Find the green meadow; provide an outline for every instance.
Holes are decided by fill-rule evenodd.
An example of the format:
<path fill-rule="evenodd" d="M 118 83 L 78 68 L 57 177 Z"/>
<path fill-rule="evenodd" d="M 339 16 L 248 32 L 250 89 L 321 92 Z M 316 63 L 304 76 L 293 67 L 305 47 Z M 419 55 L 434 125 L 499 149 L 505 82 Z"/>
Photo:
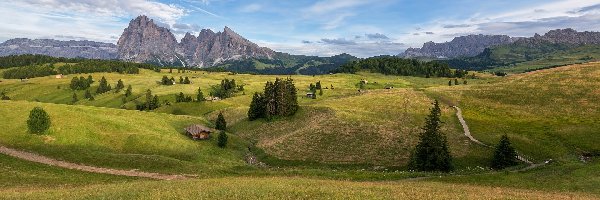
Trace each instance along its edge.
<path fill-rule="evenodd" d="M 53 76 L 33 78 L 24 82 L 13 79 L 0 79 L 0 88 L 13 100 L 0 102 L 0 144 L 61 160 L 101 167 L 173 174 L 185 174 L 194 177 L 186 180 L 162 181 L 89 173 L 52 167 L 0 155 L 0 184 L 0 199 L 56 199 L 69 198 L 92 199 L 135 198 L 141 199 L 190 198 L 249 199 L 312 199 L 316 198 L 371 199 L 430 199 L 434 198 L 453 199 L 475 198 L 494 199 L 533 199 L 598 198 L 600 194 L 596 186 L 600 184 L 597 173 L 599 149 L 600 107 L 595 101 L 600 98 L 600 63 L 591 63 L 500 77 L 477 72 L 474 79 L 458 79 L 459 85 L 448 86 L 455 79 L 390 76 L 372 73 L 318 75 L 314 76 L 293 75 L 289 76 L 255 75 L 195 71 L 184 73 L 157 72 L 145 70 L 133 75 L 111 73 L 73 74 L 59 80 Z M 409 172 L 405 167 L 434 99 L 442 101 L 442 130 L 447 136 L 456 171 L 449 174 Z M 265 82 L 290 76 L 296 85 L 300 110 L 294 116 L 267 120 L 248 121 L 247 112 L 253 93 L 262 92 Z M 552 159 L 548 165 L 524 172 L 493 171 L 488 168 L 493 150 L 473 144 L 462 132 L 453 105 L 460 106 L 474 137 L 487 144 L 494 145 L 504 133 L 508 135 L 519 153 L 537 163 Z M 229 142 L 227 148 L 219 148 L 215 137 L 205 141 L 193 141 L 185 135 L 183 129 L 190 124 L 202 124 L 212 128 L 218 113 L 223 113 L 228 124 Z M 84 99 L 84 91 L 74 91 L 69 88 L 70 78 L 89 75 L 95 79 L 89 91 L 94 93 L 102 76 L 114 87 L 119 79 L 133 88 L 133 96 L 124 99 L 124 91 L 96 95 L 93 101 Z M 181 92 L 194 98 L 199 87 L 208 97 L 211 85 L 217 85 L 225 78 L 234 80 L 245 89 L 227 100 L 175 103 L 175 95 Z M 35 135 L 27 132 L 26 120 L 30 110 L 38 105 L 50 114 L 52 125 L 47 134 Z M 169 104 L 150 112 L 135 110 L 135 105 L 145 101 L 144 93 L 149 89 Z M 157 83 L 163 77 L 189 77 L 191 84 L 161 85 Z M 324 93 L 315 99 L 304 97 L 311 84 L 319 81 Z M 249 166 L 245 161 L 248 155 L 254 155 L 269 167 Z M 359 90 L 359 82 L 363 79 L 370 81 L 363 90 Z M 592 157 L 586 164 L 579 161 L 581 155 Z M 71 103 L 73 92 L 80 98 L 77 102 Z M 509 170 L 526 167 L 522 165 Z"/>

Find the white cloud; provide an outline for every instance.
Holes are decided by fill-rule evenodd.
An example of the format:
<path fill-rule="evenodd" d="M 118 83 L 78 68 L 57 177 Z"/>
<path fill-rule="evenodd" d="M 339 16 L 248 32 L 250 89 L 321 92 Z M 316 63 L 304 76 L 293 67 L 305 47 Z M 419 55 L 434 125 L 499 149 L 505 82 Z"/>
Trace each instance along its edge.
<path fill-rule="evenodd" d="M 259 4 L 253 3 L 255 4 L 251 4 L 241 7 L 240 10 L 242 12 L 251 13 L 260 11 L 261 9 L 262 11 L 263 6 Z"/>

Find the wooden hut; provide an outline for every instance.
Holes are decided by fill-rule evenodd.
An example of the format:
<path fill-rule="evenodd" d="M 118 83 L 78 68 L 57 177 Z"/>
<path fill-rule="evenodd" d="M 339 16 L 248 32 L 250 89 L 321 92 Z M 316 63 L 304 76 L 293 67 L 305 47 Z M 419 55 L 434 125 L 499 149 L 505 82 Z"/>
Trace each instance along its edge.
<path fill-rule="evenodd" d="M 198 140 L 202 140 L 209 139 L 212 132 L 212 130 L 202 125 L 194 124 L 196 125 L 192 125 L 184 129 L 187 135 L 188 135 L 193 139 Z"/>

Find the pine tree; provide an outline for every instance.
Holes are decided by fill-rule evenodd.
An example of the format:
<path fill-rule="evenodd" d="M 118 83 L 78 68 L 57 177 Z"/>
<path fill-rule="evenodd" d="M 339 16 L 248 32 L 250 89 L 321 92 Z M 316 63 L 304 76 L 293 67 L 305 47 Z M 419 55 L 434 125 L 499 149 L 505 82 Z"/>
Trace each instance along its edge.
<path fill-rule="evenodd" d="M 184 102 L 185 96 L 181 91 L 177 96 L 176 94 L 176 103 L 183 102 Z"/>
<path fill-rule="evenodd" d="M 465 85 L 467 85 L 467 80 L 464 80 L 463 83 Z"/>
<path fill-rule="evenodd" d="M 173 69 L 171 67 L 169 70 L 169 73 L 173 73 Z"/>
<path fill-rule="evenodd" d="M 512 146 L 506 134 L 505 134 L 501 137 L 500 141 L 496 147 L 494 154 L 494 156 L 492 162 L 492 168 L 499 170 L 508 167 L 514 166 L 518 164 L 517 154 L 515 150 Z"/>
<path fill-rule="evenodd" d="M 132 86 L 130 85 L 128 85 L 128 87 L 125 93 L 125 97 L 128 97 L 132 95 Z"/>
<path fill-rule="evenodd" d="M 410 169 L 422 171 L 440 171 L 447 172 L 453 169 L 452 163 L 452 158 L 450 154 L 445 134 L 440 131 L 442 121 L 440 119 L 441 111 L 437 99 L 434 103 L 434 107 L 430 111 L 430 113 L 426 119 L 426 123 L 420 136 L 420 140 L 412 153 L 409 165 Z"/>
<path fill-rule="evenodd" d="M 48 130 L 51 124 L 50 118 L 47 112 L 40 107 L 36 107 L 30 111 L 30 113 L 29 118 L 27 122 L 28 128 L 30 133 L 39 134 L 40 134 Z"/>
<path fill-rule="evenodd" d="M 78 100 L 79 101 L 78 97 L 77 97 L 76 93 L 73 93 L 72 100 L 71 99 L 71 104 L 75 104 Z"/>
<path fill-rule="evenodd" d="M 448 82 L 448 86 L 452 86 L 452 82 L 451 80 Z"/>
<path fill-rule="evenodd" d="M 159 108 L 160 106 L 160 104 L 159 99 L 157 95 L 154 95 L 154 96 L 151 103 L 151 108 L 150 106 L 149 110 L 153 110 Z"/>
<path fill-rule="evenodd" d="M 322 82 L 318 81 L 315 86 L 316 89 L 322 89 L 321 84 L 321 83 Z"/>
<path fill-rule="evenodd" d="M 224 132 L 226 131 L 220 131 L 219 135 L 218 136 L 218 146 L 222 148 L 225 148 L 228 142 L 228 137 L 226 133 Z"/>
<path fill-rule="evenodd" d="M 182 76 L 180 76 L 179 79 L 179 83 L 182 84 L 183 84 L 184 80 Z"/>
<path fill-rule="evenodd" d="M 202 91 L 201 88 L 198 88 L 198 91 L 196 99 L 200 102 L 201 101 L 205 101 L 205 99 Z"/>
<path fill-rule="evenodd" d="M 91 85 L 94 81 L 93 82 L 93 77 L 90 75 L 88 75 L 87 80 L 88 85 Z"/>
<path fill-rule="evenodd" d="M 227 124 L 225 119 L 221 111 L 218 116 L 215 123 L 217 131 L 218 130 L 224 130 L 222 131 L 226 130 L 226 124 Z"/>
<path fill-rule="evenodd" d="M 121 91 L 121 90 L 125 88 L 123 81 L 120 79 L 119 79 L 117 84 L 116 87 L 116 91 L 117 93 Z"/>
<path fill-rule="evenodd" d="M 186 76 L 183 82 L 185 84 L 191 84 L 191 83 L 188 77 Z"/>
<path fill-rule="evenodd" d="M 145 99 L 146 100 L 145 107 L 143 110 L 151 110 L 152 106 L 152 102 L 153 98 L 152 93 L 150 89 L 149 88 L 146 92 Z"/>
<path fill-rule="evenodd" d="M 319 89 L 319 95 L 322 96 L 323 94 L 323 89 Z"/>
<path fill-rule="evenodd" d="M 79 79 L 77 77 L 73 77 L 72 81 L 71 79 L 70 88 L 73 90 L 78 90 L 79 88 Z"/>
<path fill-rule="evenodd" d="M 459 85 L 459 83 L 457 79 L 454 79 L 454 83 L 455 85 Z"/>
<path fill-rule="evenodd" d="M 96 91 L 97 94 L 101 94 L 107 92 L 111 90 L 110 85 L 108 85 L 108 83 L 105 77 L 102 77 L 99 83 L 99 86 Z"/>

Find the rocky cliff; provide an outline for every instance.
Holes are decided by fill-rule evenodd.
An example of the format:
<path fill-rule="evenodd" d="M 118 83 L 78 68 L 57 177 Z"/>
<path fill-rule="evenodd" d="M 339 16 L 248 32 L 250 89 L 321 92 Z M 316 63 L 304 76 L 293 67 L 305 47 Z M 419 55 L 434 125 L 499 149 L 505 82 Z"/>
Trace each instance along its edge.
<path fill-rule="evenodd" d="M 16 39 L 12 39 L 0 44 L 0 56 L 28 54 L 35 54 L 46 55 L 56 57 L 76 58 L 76 57 L 96 59 L 117 59 L 117 46 L 113 44 L 89 41 L 62 41 L 50 39 L 35 39 L 33 40 L 25 38 L 18 38 Z"/>
<path fill-rule="evenodd" d="M 552 30 L 548 32 L 543 35 L 536 34 L 532 37 L 523 39 L 515 43 L 520 44 L 534 45 L 543 43 L 564 44 L 578 45 L 595 44 L 600 44 L 600 32 L 579 32 L 570 28 L 565 29 L 560 29 Z"/>
<path fill-rule="evenodd" d="M 485 48 L 493 46 L 513 43 L 516 39 L 510 37 L 505 35 L 483 35 L 472 35 L 456 37 L 451 42 L 440 43 L 428 42 L 424 44 L 422 48 L 408 48 L 405 52 L 398 55 L 398 56 L 406 58 L 415 58 L 419 57 L 424 58 L 450 58 L 474 56 L 483 52 Z"/>
<path fill-rule="evenodd" d="M 158 26 L 150 19 L 145 16 L 140 16 L 130 22 L 129 26 L 124 31 L 117 44 L 119 58 L 123 60 L 138 62 L 152 62 L 165 65 L 169 65 L 173 64 L 178 65 L 204 67 L 213 66 L 228 60 L 234 60 L 248 58 L 272 58 L 275 52 L 267 48 L 260 47 L 236 33 L 226 26 L 222 32 L 216 33 L 207 29 L 203 29 L 197 37 L 188 33 L 184 36 L 180 42 L 176 41 L 174 36 L 168 29 Z"/>

